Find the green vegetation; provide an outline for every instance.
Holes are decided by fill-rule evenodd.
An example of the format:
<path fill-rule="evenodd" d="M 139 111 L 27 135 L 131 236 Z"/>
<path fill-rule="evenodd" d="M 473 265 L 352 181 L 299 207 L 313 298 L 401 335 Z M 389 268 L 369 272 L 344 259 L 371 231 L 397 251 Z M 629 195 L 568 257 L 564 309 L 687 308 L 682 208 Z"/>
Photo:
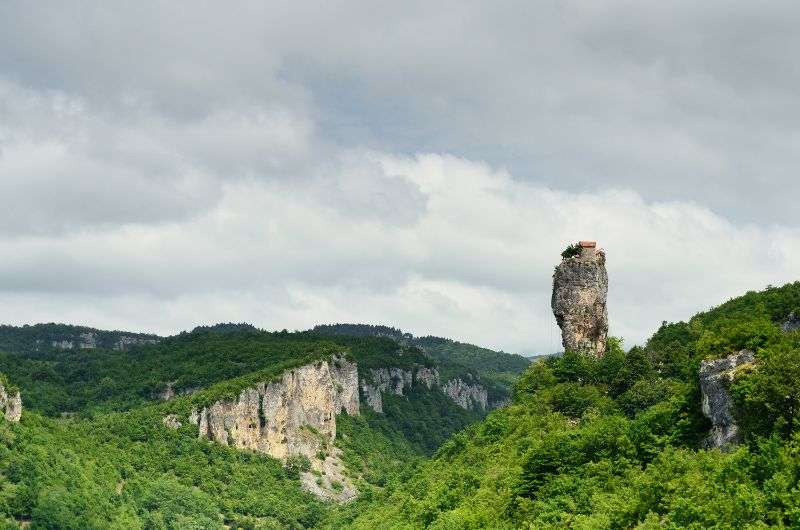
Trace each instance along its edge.
<path fill-rule="evenodd" d="M 566 247 L 564 251 L 562 251 L 561 255 L 562 259 L 568 259 L 577 256 L 581 254 L 581 247 L 579 243 L 575 243 Z"/>
<path fill-rule="evenodd" d="M 265 332 L 246 325 L 232 324 L 202 328 L 128 351 L 108 349 L 62 350 L 55 348 L 27 349 L 25 341 L 16 343 L 17 350 L 0 354 L 0 367 L 21 387 L 26 408 L 22 423 L 13 425 L 0 420 L 0 527 L 30 521 L 34 528 L 223 528 L 304 528 L 319 525 L 329 507 L 301 490 L 299 473 L 310 470 L 310 460 L 298 456 L 283 465 L 268 456 L 238 451 L 197 439 L 197 428 L 188 423 L 188 412 L 196 407 L 236 395 L 245 387 L 280 376 L 285 370 L 342 352 L 358 363 L 360 370 L 389 366 L 409 368 L 416 364 L 435 367 L 437 363 L 416 348 L 402 346 L 390 339 L 375 337 L 321 337 L 314 333 Z M 461 409 L 440 393 L 420 387 L 408 397 L 386 396 L 383 415 L 364 408 L 362 417 L 339 417 L 338 439 L 350 476 L 365 488 L 379 488 L 392 477 L 405 476 L 450 435 L 481 416 Z M 166 414 L 174 414 L 184 426 L 174 431 L 161 424 Z M 169 383 L 179 395 L 164 403 L 159 397 Z"/>
<path fill-rule="evenodd" d="M 781 332 L 780 323 L 800 306 L 800 282 L 744 295 L 683 322 L 664 323 L 645 346 L 624 351 L 620 340 L 610 339 L 607 354 L 601 359 L 570 352 L 529 364 L 513 385 L 512 405 L 485 416 L 461 410 L 440 393 L 418 385 L 409 396 L 384 395 L 384 415 L 364 408 L 358 417 L 339 416 L 336 445 L 342 450 L 346 473 L 362 493 L 355 501 L 341 506 L 324 503 L 301 491 L 299 473 L 312 470 L 309 459 L 295 458 L 282 465 L 274 459 L 201 441 L 185 419 L 189 409 L 280 374 L 284 369 L 344 351 L 364 370 L 388 366 L 407 367 L 419 364 L 487 381 L 491 373 L 514 375 L 522 364 L 505 354 L 427 337 L 414 345 L 391 334 L 270 333 L 237 324 L 204 328 L 130 351 L 13 351 L 0 355 L 0 370 L 21 387 L 26 408 L 21 424 L 0 423 L 0 528 L 17 528 L 21 522 L 34 528 L 362 528 L 443 529 L 564 528 L 607 529 L 800 527 L 800 332 Z M 723 356 L 743 348 L 753 349 L 757 362 L 739 368 L 731 385 L 744 442 L 730 452 L 702 449 L 710 425 L 701 412 L 697 372 L 702 360 Z M 200 387 L 199 391 L 163 403 L 154 398 L 170 381 L 177 391 Z M 161 419 L 170 412 L 184 424 L 174 431 L 163 426 Z M 490 361 L 478 371 L 480 359 Z"/>
<path fill-rule="evenodd" d="M 795 308 L 800 297 L 800 283 L 740 297 L 682 323 L 664 323 L 645 347 L 624 352 L 615 340 L 602 360 L 569 352 L 562 357 L 538 361 L 529 368 L 516 385 L 513 403 L 453 436 L 409 478 L 389 482 L 385 488 L 374 490 L 350 506 L 333 511 L 323 524 L 330 528 L 667 528 L 755 528 L 800 526 L 800 442 L 796 405 L 800 392 L 800 335 L 779 332 L 778 324 Z M 700 449 L 710 424 L 701 415 L 697 371 L 702 358 L 720 356 L 745 347 L 754 348 L 758 362 L 738 372 L 732 387 L 746 441 L 732 453 Z"/>
<path fill-rule="evenodd" d="M 352 346 L 360 340 L 378 337 L 388 341 L 393 341 L 405 347 L 408 363 L 414 362 L 438 367 L 442 381 L 454 378 L 472 379 L 487 388 L 490 403 L 505 402 L 510 396 L 512 387 L 517 378 L 530 364 L 530 360 L 522 356 L 494 350 L 435 336 L 416 337 L 397 328 L 377 325 L 355 324 L 317 325 L 312 332 L 322 336 L 334 336 Z M 389 366 L 384 358 L 378 362 L 373 361 L 376 366 Z M 403 361 L 395 357 L 392 362 Z M 392 366 L 402 367 L 401 363 Z"/>
<path fill-rule="evenodd" d="M 234 330 L 211 328 L 199 328 L 192 332 L 165 339 L 157 345 L 143 346 L 127 351 L 100 349 L 31 351 L 23 349 L 0 354 L 0 369 L 25 390 L 25 406 L 52 416 L 62 413 L 91 413 L 127 410 L 153 400 L 171 384 L 177 392 L 206 388 L 215 383 L 240 378 L 225 388 L 219 388 L 221 394 L 234 395 L 248 384 L 278 374 L 285 369 L 304 364 L 345 349 L 341 346 L 304 335 L 284 332 L 270 333 L 254 329 Z"/>

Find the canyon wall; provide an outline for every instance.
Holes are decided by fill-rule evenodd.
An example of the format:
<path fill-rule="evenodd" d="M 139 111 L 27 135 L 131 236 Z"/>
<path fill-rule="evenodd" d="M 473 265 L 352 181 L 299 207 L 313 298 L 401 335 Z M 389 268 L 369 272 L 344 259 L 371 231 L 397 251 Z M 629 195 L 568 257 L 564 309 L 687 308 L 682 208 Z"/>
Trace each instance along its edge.
<path fill-rule="evenodd" d="M 358 373 L 356 365 L 340 356 L 336 356 L 329 360 L 323 360 L 287 371 L 277 380 L 242 390 L 236 399 L 218 401 L 190 415 L 190 421 L 198 427 L 198 435 L 224 445 L 261 452 L 285 461 L 294 457 L 308 460 L 311 468 L 300 474 L 306 488 L 321 497 L 343 502 L 355 496 L 356 492 L 352 482 L 344 475 L 340 452 L 333 444 L 336 434 L 336 415 L 342 411 L 355 416 L 359 413 Z"/>

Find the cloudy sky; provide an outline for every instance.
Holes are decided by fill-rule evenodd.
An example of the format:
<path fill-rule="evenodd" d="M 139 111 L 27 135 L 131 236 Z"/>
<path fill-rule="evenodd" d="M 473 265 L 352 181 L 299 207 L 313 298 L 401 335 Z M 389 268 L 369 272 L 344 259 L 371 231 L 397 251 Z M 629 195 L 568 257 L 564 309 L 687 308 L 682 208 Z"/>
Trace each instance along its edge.
<path fill-rule="evenodd" d="M 631 345 L 643 341 L 662 321 L 683 319 L 739 293 L 800 278 L 800 219 L 798 213 L 800 150 L 800 39 L 798 2 L 669 1 L 405 2 L 151 2 L 32 2 L 5 0 L 0 11 L 0 323 L 54 321 L 167 333 L 219 321 L 247 321 L 269 329 L 303 329 L 324 321 L 383 323 L 517 352 L 553 352 L 560 346 L 549 304 L 552 270 L 564 245 L 577 239 L 595 239 L 608 251 L 610 330 Z"/>

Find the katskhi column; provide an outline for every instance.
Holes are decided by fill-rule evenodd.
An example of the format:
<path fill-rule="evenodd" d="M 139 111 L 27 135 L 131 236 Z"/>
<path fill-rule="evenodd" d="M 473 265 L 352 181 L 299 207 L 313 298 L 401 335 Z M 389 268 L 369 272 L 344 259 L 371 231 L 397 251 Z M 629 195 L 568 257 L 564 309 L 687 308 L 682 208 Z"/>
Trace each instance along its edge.
<path fill-rule="evenodd" d="M 582 241 L 566 251 L 561 263 L 555 268 L 551 305 L 558 324 L 562 332 L 562 342 L 565 350 L 603 356 L 606 350 L 608 329 L 607 302 L 608 280 L 605 265 L 605 254 L 602 249 L 597 249 L 595 241 Z"/>

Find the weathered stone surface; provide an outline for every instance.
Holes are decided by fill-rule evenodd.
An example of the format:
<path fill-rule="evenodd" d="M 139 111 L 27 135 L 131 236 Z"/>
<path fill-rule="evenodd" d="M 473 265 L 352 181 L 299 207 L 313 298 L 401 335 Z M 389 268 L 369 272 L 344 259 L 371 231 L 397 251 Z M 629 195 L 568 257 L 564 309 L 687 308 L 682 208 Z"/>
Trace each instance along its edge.
<path fill-rule="evenodd" d="M 98 346 L 98 338 L 97 333 L 93 332 L 86 332 L 80 334 L 79 347 L 81 349 L 96 349 Z"/>
<path fill-rule="evenodd" d="M 421 384 L 425 385 L 429 390 L 436 386 L 439 386 L 440 382 L 439 373 L 436 368 L 429 368 L 422 366 L 417 369 L 415 375 L 415 380 Z"/>
<path fill-rule="evenodd" d="M 785 321 L 782 323 L 781 328 L 784 332 L 791 332 L 800 329 L 800 318 L 793 312 L 791 312 Z"/>
<path fill-rule="evenodd" d="M 404 369 L 393 367 L 369 370 L 369 378 L 362 378 L 360 383 L 363 396 L 368 406 L 378 413 L 383 413 L 383 394 L 390 393 L 401 396 L 406 395 L 412 390 L 414 384 L 425 386 L 429 390 L 435 388 L 446 395 L 461 407 L 467 410 L 486 409 L 490 407 L 486 388 L 476 381 L 465 381 L 461 378 L 451 379 L 442 386 L 438 369 L 417 365 L 410 369 Z M 502 402 L 498 402 L 496 406 L 501 406 Z"/>
<path fill-rule="evenodd" d="M 424 386 L 429 389 L 440 386 L 440 377 L 437 369 L 419 365 L 416 365 L 410 369 L 403 369 L 395 367 L 390 367 L 370 370 L 368 379 L 362 377 L 361 388 L 368 406 L 378 413 L 383 413 L 383 394 L 389 392 L 401 396 L 406 395 L 412 388 L 415 383 Z"/>
<path fill-rule="evenodd" d="M 177 415 L 173 414 L 169 414 L 161 420 L 165 427 L 172 429 L 178 429 L 183 426 L 179 420 Z"/>
<path fill-rule="evenodd" d="M 72 332 L 50 342 L 52 348 L 64 350 L 84 349 L 111 348 L 118 351 L 127 350 L 136 346 L 157 344 L 160 340 L 157 336 L 120 334 L 119 332 L 114 332 L 94 330 L 82 332 Z M 43 342 L 37 338 L 36 343 L 38 348 Z"/>
<path fill-rule="evenodd" d="M 383 402 L 382 395 L 387 392 L 400 396 L 404 395 L 404 390 L 412 388 L 413 383 L 413 371 L 394 367 L 372 369 L 369 373 L 369 380 L 362 378 L 361 383 L 361 388 L 368 405 L 375 411 L 381 413 L 383 412 Z"/>
<path fill-rule="evenodd" d="M 120 337 L 114 345 L 113 349 L 118 351 L 127 350 L 135 346 L 144 345 L 151 345 L 156 344 L 160 341 L 155 338 L 144 338 L 124 335 Z"/>
<path fill-rule="evenodd" d="M 729 391 L 730 383 L 734 380 L 736 373 L 742 366 L 754 362 L 754 355 L 752 351 L 743 350 L 723 358 L 710 361 L 702 361 L 699 371 L 699 379 L 702 395 L 702 410 L 705 416 L 709 418 L 712 424 L 711 430 L 703 445 L 707 447 L 725 449 L 729 448 L 740 441 L 740 433 L 733 412 L 733 401 Z"/>
<path fill-rule="evenodd" d="M 461 407 L 467 410 L 475 410 L 477 409 L 486 410 L 488 403 L 488 397 L 487 390 L 482 386 L 476 383 L 469 383 L 459 378 L 447 381 L 443 387 L 443 392 Z"/>
<path fill-rule="evenodd" d="M 553 288 L 551 306 L 558 324 L 562 331 L 562 342 L 566 351 L 589 353 L 599 356 L 605 355 L 608 330 L 607 301 L 608 281 L 605 265 L 605 255 L 603 251 L 592 248 L 584 248 L 579 256 L 564 259 L 556 268 L 553 279 Z"/>
<path fill-rule="evenodd" d="M 0 384 L 0 409 L 4 414 L 5 419 L 12 422 L 20 422 L 22 411 L 22 405 L 21 394 L 17 391 L 10 392 L 5 389 L 4 385 Z"/>
<path fill-rule="evenodd" d="M 313 483 L 326 491 L 325 498 L 342 501 L 352 497 L 355 490 L 347 478 L 333 471 L 343 467 L 333 446 L 336 435 L 336 414 L 345 411 L 349 414 L 359 414 L 358 374 L 356 365 L 341 357 L 335 357 L 330 361 L 320 361 L 285 372 L 279 381 L 258 384 L 254 387 L 243 390 L 235 400 L 221 400 L 199 411 L 190 413 L 190 421 L 198 426 L 199 435 L 221 444 L 265 453 L 282 460 L 295 456 L 308 457 L 313 469 L 320 473 L 324 470 L 332 473 L 323 475 L 321 487 L 313 478 Z M 327 455 L 323 461 L 317 457 L 322 453 Z M 341 485 L 341 489 L 333 486 L 337 482 Z"/>

